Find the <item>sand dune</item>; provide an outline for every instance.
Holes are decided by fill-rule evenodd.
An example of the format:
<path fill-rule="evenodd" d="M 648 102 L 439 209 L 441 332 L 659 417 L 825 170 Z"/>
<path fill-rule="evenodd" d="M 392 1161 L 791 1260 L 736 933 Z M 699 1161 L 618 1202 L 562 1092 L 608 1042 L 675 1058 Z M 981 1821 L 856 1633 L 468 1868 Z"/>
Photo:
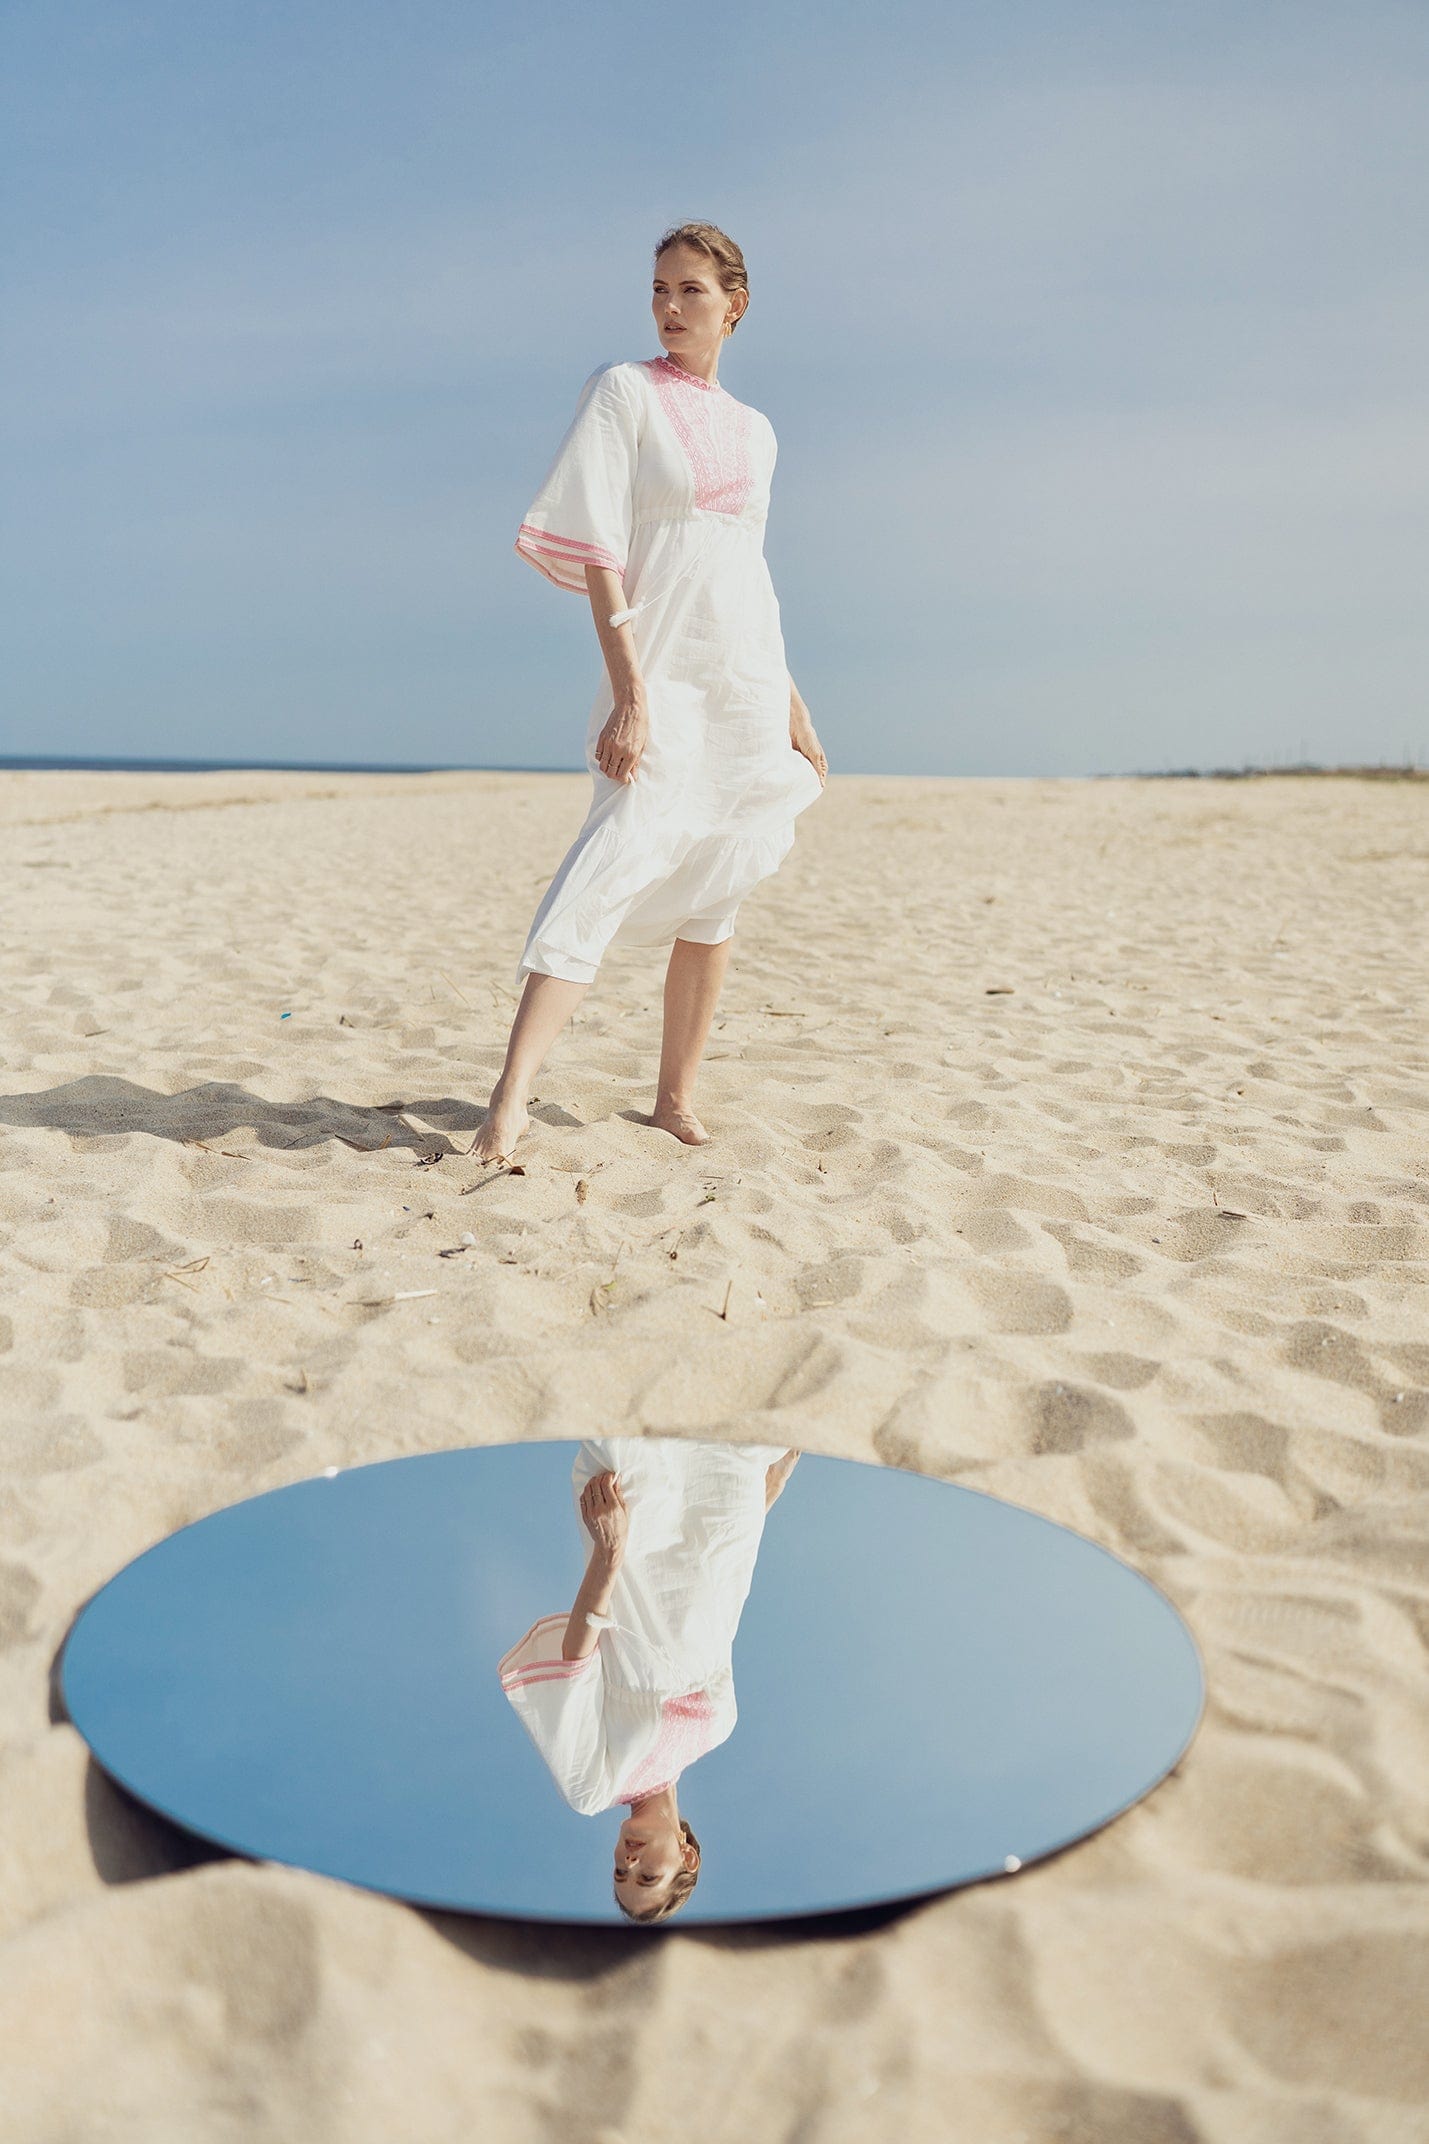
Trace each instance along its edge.
<path fill-rule="evenodd" d="M 0 2138 L 20 2144 L 278 2139 L 913 2140 L 913 2144 L 1405 2144 L 1429 2134 L 1429 1327 L 1423 1283 L 1429 1239 L 1429 814 L 1422 785 L 1332 780 L 1186 783 L 834 780 L 779 876 L 747 904 L 700 1099 L 713 1143 L 685 1150 L 644 1123 L 658 1042 L 660 955 L 615 954 L 544 1074 L 522 1175 L 489 1175 L 462 1157 L 504 1043 L 515 949 L 587 794 L 578 777 L 11 774 L 0 779 L 5 996 L 0 1026 Z M 1056 1860 L 853 1934 L 552 1935 L 417 1913 L 300 1872 L 213 1858 L 109 1788 L 49 1699 L 51 1661 L 79 1604 L 125 1560 L 187 1519 L 320 1469 L 450 1445 L 618 1428 L 774 1439 L 952 1476 L 1068 1523 L 1137 1564 L 1179 1604 L 1207 1659 L 1209 1708 L 1189 1758 L 1144 1805 Z"/>

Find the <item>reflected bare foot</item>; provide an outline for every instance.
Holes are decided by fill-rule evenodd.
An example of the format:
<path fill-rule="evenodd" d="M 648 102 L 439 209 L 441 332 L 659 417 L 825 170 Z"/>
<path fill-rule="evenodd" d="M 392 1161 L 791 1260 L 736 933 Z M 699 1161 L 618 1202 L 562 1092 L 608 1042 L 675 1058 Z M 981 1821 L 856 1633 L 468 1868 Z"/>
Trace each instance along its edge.
<path fill-rule="evenodd" d="M 783 1490 L 801 1455 L 797 1448 L 789 1448 L 781 1458 L 766 1470 L 766 1512 L 770 1509 Z"/>
<path fill-rule="evenodd" d="M 529 1125 L 529 1115 L 524 1105 L 499 1100 L 494 1096 L 486 1114 L 475 1134 L 467 1155 L 483 1163 L 492 1163 L 509 1160 L 518 1141 Z"/>
<path fill-rule="evenodd" d="M 658 1101 L 650 1119 L 652 1125 L 669 1133 L 684 1143 L 694 1145 L 708 1143 L 710 1135 L 692 1111 Z"/>

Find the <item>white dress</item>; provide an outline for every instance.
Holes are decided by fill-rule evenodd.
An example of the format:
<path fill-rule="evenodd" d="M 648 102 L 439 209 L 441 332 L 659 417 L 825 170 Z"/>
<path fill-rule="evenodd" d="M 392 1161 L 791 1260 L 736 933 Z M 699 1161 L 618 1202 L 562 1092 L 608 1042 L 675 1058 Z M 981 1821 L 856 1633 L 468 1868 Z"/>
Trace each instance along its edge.
<path fill-rule="evenodd" d="M 615 1438 L 582 1442 L 571 1473 L 579 1527 L 579 1494 L 590 1476 L 608 1469 L 618 1473 L 630 1520 L 626 1552 L 593 1653 L 578 1661 L 561 1657 L 570 1608 L 540 1618 L 499 1663 L 501 1685 L 570 1807 L 589 1815 L 671 1785 L 688 1765 L 728 1737 L 737 1721 L 731 1649 L 749 1590 L 765 1522 L 766 1473 L 786 1447 L 718 1445 L 665 1439 Z"/>
<path fill-rule="evenodd" d="M 597 766 L 594 749 L 615 702 L 604 666 L 587 727 L 586 758 L 594 786 L 588 816 L 538 906 L 518 969 L 589 982 L 609 944 L 665 945 L 677 937 L 712 945 L 730 936 L 741 899 L 778 866 L 793 844 L 795 816 L 822 793 L 818 772 L 789 742 L 790 683 L 777 600 L 762 547 L 777 441 L 766 416 L 663 356 L 602 366 L 584 384 L 570 428 L 516 538 L 516 549 L 556 586 L 583 595 L 588 561 L 620 573 L 649 703 L 649 739 L 633 783 L 617 783 Z"/>

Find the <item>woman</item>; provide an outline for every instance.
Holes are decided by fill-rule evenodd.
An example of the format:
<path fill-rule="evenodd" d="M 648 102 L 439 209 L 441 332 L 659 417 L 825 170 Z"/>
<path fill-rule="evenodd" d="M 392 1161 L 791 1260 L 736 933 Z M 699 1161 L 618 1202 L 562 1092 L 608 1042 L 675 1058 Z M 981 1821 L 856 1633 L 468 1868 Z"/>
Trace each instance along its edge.
<path fill-rule="evenodd" d="M 737 1721 L 731 1652 L 769 1510 L 797 1463 L 798 1453 L 775 1448 L 616 1437 L 582 1442 L 572 1471 L 577 1510 L 592 1544 L 584 1577 L 570 1612 L 541 1617 L 499 1664 L 502 1685 L 569 1805 L 588 1816 L 622 1803 L 628 1810 L 614 1849 L 614 1893 L 623 1912 L 641 1922 L 667 1917 L 685 1903 L 699 1877 L 700 1845 L 678 1809 L 677 1781 L 688 1766 L 728 1737 Z"/>
<path fill-rule="evenodd" d="M 828 763 L 786 664 L 779 609 L 762 548 L 777 441 L 767 417 L 729 395 L 717 378 L 719 352 L 750 302 L 742 252 L 721 230 L 701 222 L 672 229 L 657 245 L 652 306 L 661 355 L 602 366 L 585 381 L 571 426 L 516 538 L 516 550 L 557 587 L 589 596 L 606 670 L 589 718 L 586 753 L 594 790 L 586 820 L 538 906 L 516 976 L 526 978 L 503 1066 L 470 1151 L 485 1162 L 509 1158 L 526 1124 L 529 1087 L 554 1039 L 585 993 L 609 944 L 670 945 L 654 1125 L 693 1145 L 709 1138 L 693 1109 L 693 1088 L 726 969 L 736 913 L 744 895 L 776 869 L 793 843 L 795 817 L 822 792 Z"/>

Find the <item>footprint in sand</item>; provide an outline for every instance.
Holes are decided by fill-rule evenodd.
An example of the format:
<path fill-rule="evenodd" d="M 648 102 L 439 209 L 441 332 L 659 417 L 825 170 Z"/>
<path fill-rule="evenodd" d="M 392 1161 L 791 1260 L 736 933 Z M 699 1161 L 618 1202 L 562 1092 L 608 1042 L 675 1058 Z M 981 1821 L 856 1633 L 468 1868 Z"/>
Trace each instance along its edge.
<path fill-rule="evenodd" d="M 1284 1342 L 1283 1357 L 1292 1367 L 1366 1394 L 1377 1403 L 1380 1425 L 1391 1436 L 1415 1435 L 1429 1423 L 1429 1393 L 1404 1380 L 1380 1375 L 1355 1337 L 1330 1324 L 1308 1319 L 1294 1326 Z"/>
<path fill-rule="evenodd" d="M 997 1253 L 1027 1247 L 1034 1241 L 1032 1234 L 1006 1209 L 992 1208 L 967 1213 L 956 1231 L 970 1247 L 980 1253 Z"/>
<path fill-rule="evenodd" d="M 1134 1437 L 1134 1426 L 1123 1408 L 1103 1392 L 1059 1381 L 1046 1382 L 1031 1395 L 1032 1447 L 1035 1454 L 1080 1453 L 1087 1445 L 1125 1440 Z"/>
<path fill-rule="evenodd" d="M 1088 1354 L 1080 1357 L 1081 1365 L 1095 1382 L 1119 1390 L 1135 1390 L 1143 1387 L 1156 1377 L 1162 1366 L 1159 1361 L 1129 1353 L 1108 1352 Z"/>
<path fill-rule="evenodd" d="M 1081 1237 L 1068 1224 L 1045 1220 L 1041 1225 L 1060 1245 L 1070 1273 L 1108 1283 L 1129 1278 L 1143 1270 L 1145 1261 L 1128 1251 L 1106 1243 Z"/>
<path fill-rule="evenodd" d="M 106 1447 L 79 1416 L 46 1414 L 9 1421 L 6 1431 L 5 1448 L 7 1470 L 15 1474 L 39 1477 L 53 1473 L 76 1471 L 106 1458 Z"/>
<path fill-rule="evenodd" d="M 30 1615 L 40 1596 L 40 1583 L 27 1567 L 7 1561 L 0 1561 L 0 1650 L 25 1642 L 31 1636 Z"/>
<path fill-rule="evenodd" d="M 965 1275 L 966 1284 L 988 1317 L 993 1330 L 1004 1333 L 1049 1334 L 1066 1331 L 1073 1321 L 1072 1299 L 1061 1286 L 1031 1274 L 992 1269 L 973 1269 Z"/>

